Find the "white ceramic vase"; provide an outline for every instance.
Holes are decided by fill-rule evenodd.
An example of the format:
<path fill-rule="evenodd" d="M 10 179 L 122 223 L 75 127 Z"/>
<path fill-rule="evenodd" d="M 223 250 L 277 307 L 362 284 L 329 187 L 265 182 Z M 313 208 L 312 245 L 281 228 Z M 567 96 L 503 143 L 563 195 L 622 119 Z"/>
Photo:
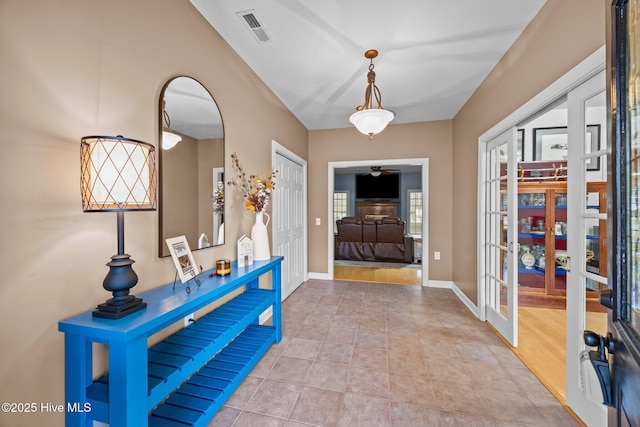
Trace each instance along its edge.
<path fill-rule="evenodd" d="M 251 232 L 251 238 L 253 241 L 253 259 L 257 261 L 270 259 L 270 251 L 267 227 L 270 219 L 269 215 L 261 211 L 255 213 L 255 223 L 252 227 Z M 267 216 L 267 223 L 264 222 L 264 216 Z"/>

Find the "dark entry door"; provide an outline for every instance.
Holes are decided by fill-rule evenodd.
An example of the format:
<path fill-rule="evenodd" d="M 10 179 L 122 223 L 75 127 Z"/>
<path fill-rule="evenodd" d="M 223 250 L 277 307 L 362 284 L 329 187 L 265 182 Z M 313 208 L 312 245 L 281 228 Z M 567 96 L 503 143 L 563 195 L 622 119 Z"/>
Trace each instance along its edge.
<path fill-rule="evenodd" d="M 609 303 L 612 309 L 609 316 L 610 361 L 613 365 L 612 372 L 612 396 L 614 408 L 610 410 L 609 426 L 640 426 L 640 20 L 640 0 L 614 0 L 612 9 L 614 34 L 613 58 L 614 68 L 614 82 L 612 86 L 612 117 L 615 131 L 612 140 L 609 198 L 610 203 L 609 234 L 615 240 L 610 246 L 610 279 L 613 291 Z"/>

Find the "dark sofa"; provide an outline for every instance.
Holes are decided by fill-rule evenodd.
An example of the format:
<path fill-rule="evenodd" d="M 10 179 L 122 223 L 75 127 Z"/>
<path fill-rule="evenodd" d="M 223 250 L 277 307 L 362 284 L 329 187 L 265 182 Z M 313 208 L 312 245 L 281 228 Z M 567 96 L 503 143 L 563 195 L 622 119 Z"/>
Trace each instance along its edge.
<path fill-rule="evenodd" d="M 335 239 L 335 260 L 381 261 L 411 263 L 413 259 L 413 237 L 404 235 L 405 222 L 397 218 L 367 219 L 363 220 L 355 217 L 345 217 L 336 221 L 337 227 L 337 233 Z"/>

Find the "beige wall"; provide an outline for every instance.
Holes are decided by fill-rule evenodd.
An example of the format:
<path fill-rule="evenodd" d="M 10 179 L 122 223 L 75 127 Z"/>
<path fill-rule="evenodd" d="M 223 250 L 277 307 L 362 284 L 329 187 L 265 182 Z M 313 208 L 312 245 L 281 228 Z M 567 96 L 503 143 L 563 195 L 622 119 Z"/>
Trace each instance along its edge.
<path fill-rule="evenodd" d="M 453 271 L 453 281 L 473 302 L 477 301 L 477 270 L 476 266 L 477 252 L 477 165 L 478 137 L 563 75 L 599 48 L 605 44 L 606 12 L 611 2 L 607 0 L 548 0 L 540 12 L 496 66 L 453 120 L 453 223 L 453 250 L 456 255 L 456 265 Z"/>
<path fill-rule="evenodd" d="M 223 115 L 226 140 L 226 167 L 230 169 L 229 154 L 237 151 L 248 173 L 264 173 L 270 170 L 272 138 L 306 159 L 308 132 L 213 30 L 188 1 L 160 0 L 53 0 L 41 1 L 1 0 L 0 7 L 0 188 L 2 236 L 0 294 L 0 362 L 0 402 L 64 402 L 63 334 L 57 331 L 57 321 L 91 309 L 110 295 L 100 286 L 107 272 L 106 262 L 116 251 L 116 214 L 82 212 L 79 187 L 79 146 L 82 135 L 117 134 L 158 144 L 158 104 L 162 86 L 171 76 L 188 75 L 197 79 L 212 93 Z M 134 294 L 173 281 L 175 270 L 170 258 L 158 259 L 158 212 L 125 213 L 126 250 L 136 261 L 134 268 L 140 278 Z M 227 241 L 232 242 L 250 229 L 253 220 L 235 197 L 228 197 Z M 63 426 L 63 415 L 0 413 L 1 426 Z M 234 258 L 235 244 L 194 252 L 197 263 L 209 269 L 218 258 Z"/>
<path fill-rule="evenodd" d="M 310 131 L 308 172 L 309 178 L 309 223 L 309 271 L 315 273 L 328 273 L 328 224 L 332 219 L 327 218 L 328 202 L 327 174 L 329 162 L 353 160 L 376 160 L 414 158 L 429 158 L 429 247 L 431 251 L 441 251 L 441 261 L 429 261 L 429 279 L 450 281 L 452 277 L 452 177 L 451 172 L 453 167 L 452 148 L 452 121 L 437 121 L 418 123 L 391 125 L 371 140 L 353 128 Z M 315 218 L 321 218 L 321 226 L 315 225 Z"/>

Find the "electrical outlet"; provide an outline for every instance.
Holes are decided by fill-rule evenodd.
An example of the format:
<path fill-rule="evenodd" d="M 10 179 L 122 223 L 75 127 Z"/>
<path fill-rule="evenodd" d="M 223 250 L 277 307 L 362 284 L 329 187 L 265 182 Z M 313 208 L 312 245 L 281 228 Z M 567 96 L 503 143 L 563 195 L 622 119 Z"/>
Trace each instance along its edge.
<path fill-rule="evenodd" d="M 195 323 L 195 320 L 194 313 L 192 313 L 190 314 L 184 318 L 184 326 L 186 327 L 193 323 Z"/>
<path fill-rule="evenodd" d="M 440 252 L 439 251 L 435 251 L 434 254 L 434 259 L 436 260 L 440 260 L 441 256 Z"/>
<path fill-rule="evenodd" d="M 315 218 L 315 223 L 317 226 L 321 225 L 321 218 Z"/>

